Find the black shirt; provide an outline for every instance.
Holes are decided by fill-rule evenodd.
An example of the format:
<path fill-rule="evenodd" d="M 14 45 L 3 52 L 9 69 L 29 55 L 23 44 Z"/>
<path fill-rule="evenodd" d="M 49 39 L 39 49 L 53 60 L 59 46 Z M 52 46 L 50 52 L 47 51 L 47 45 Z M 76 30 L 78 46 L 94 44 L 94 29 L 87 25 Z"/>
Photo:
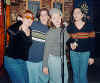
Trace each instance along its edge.
<path fill-rule="evenodd" d="M 28 52 L 29 48 L 31 45 L 32 41 L 31 36 L 26 36 L 24 32 L 25 31 L 20 31 L 18 30 L 18 26 L 16 27 L 10 27 L 8 30 L 10 37 L 8 48 L 8 53 L 7 54 L 8 56 L 13 58 L 27 60 L 28 56 Z"/>
<path fill-rule="evenodd" d="M 84 25 L 82 29 L 79 30 L 79 28 L 78 30 L 74 24 L 71 24 L 67 29 L 68 33 L 69 32 L 71 36 L 71 41 L 69 42 L 74 42 L 75 40 L 78 44 L 77 48 L 73 51 L 80 52 L 90 51 L 90 52 L 92 56 L 89 57 L 94 57 L 94 52 L 95 54 L 94 50 L 95 52 L 95 36 L 94 27 L 89 23 L 88 23 Z"/>

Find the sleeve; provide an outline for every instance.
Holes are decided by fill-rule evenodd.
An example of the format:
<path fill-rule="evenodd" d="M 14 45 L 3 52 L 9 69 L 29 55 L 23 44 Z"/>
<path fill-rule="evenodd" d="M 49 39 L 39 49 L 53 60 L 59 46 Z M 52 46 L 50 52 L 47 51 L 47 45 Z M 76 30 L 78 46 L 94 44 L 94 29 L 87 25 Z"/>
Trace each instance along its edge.
<path fill-rule="evenodd" d="M 17 31 L 19 30 L 19 27 L 22 23 L 22 21 L 18 21 L 12 25 L 9 27 L 8 26 L 8 30 L 7 30 L 9 35 L 11 36 L 15 36 Z"/>
<path fill-rule="evenodd" d="M 66 52 L 70 46 L 70 41 L 69 43 L 70 37 L 67 31 L 65 31 L 65 35 L 66 45 L 65 44 L 66 48 Z"/>
<path fill-rule="evenodd" d="M 13 30 L 14 26 L 10 26 L 7 31 L 8 31 L 8 33 L 10 36 L 13 35 L 11 36 L 15 35 L 14 28 Z"/>
<path fill-rule="evenodd" d="M 68 33 L 72 33 L 73 29 L 72 31 L 72 25 L 70 24 L 66 29 L 66 30 Z"/>
<path fill-rule="evenodd" d="M 30 28 L 31 30 L 35 30 L 36 27 L 38 27 L 38 22 L 34 21 L 31 26 Z"/>
<path fill-rule="evenodd" d="M 28 36 L 24 39 L 26 40 L 25 45 L 27 45 L 27 47 L 30 47 L 32 44 L 32 39 L 31 35 L 29 36 Z"/>
<path fill-rule="evenodd" d="M 93 27 L 93 26 L 88 27 L 90 28 L 89 35 L 89 41 L 90 53 L 90 58 L 95 58 L 95 49 L 96 47 L 95 42 L 96 44 L 95 39 L 95 31 Z"/>
<path fill-rule="evenodd" d="M 47 34 L 47 37 L 45 43 L 44 52 L 43 63 L 43 67 L 48 67 L 48 62 L 49 50 L 49 43 L 50 37 L 49 39 L 49 34 Z"/>
<path fill-rule="evenodd" d="M 67 42 L 66 43 L 69 47 L 70 45 L 70 43 L 74 43 L 76 40 L 72 38 L 72 34 L 74 30 L 73 31 L 73 26 L 71 24 L 67 27 L 67 31 L 69 35 L 69 38 Z"/>

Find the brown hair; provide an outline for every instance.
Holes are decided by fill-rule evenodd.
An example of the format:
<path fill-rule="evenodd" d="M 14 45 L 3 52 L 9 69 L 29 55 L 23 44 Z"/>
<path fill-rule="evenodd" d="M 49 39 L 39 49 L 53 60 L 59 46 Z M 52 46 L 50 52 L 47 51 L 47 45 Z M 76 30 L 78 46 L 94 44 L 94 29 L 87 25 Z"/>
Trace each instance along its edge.
<path fill-rule="evenodd" d="M 43 8 L 39 10 L 38 13 L 37 17 L 40 18 L 41 14 L 42 11 L 46 11 L 49 17 L 50 15 L 49 14 L 49 10 L 47 8 Z"/>
<path fill-rule="evenodd" d="M 27 10 L 23 13 L 23 17 L 26 13 L 28 13 L 32 15 L 32 20 L 34 20 L 34 15 L 32 11 L 28 10 Z"/>
<path fill-rule="evenodd" d="M 88 19 L 86 18 L 86 14 L 83 13 L 85 12 L 82 12 L 81 8 L 80 7 L 76 7 L 78 8 L 74 8 L 72 11 L 72 14 L 70 18 L 70 23 L 74 24 L 75 21 L 73 15 L 75 9 L 80 9 L 80 10 L 82 13 L 83 14 L 84 14 L 84 15 L 82 19 L 84 22 L 87 22 Z"/>

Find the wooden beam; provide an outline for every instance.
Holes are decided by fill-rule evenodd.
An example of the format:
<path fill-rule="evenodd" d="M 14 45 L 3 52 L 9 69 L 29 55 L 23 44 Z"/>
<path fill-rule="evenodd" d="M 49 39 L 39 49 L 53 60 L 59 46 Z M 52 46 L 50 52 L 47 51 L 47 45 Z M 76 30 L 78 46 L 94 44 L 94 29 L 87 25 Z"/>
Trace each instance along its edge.
<path fill-rule="evenodd" d="M 28 0 L 26 0 L 26 9 L 28 9 Z"/>

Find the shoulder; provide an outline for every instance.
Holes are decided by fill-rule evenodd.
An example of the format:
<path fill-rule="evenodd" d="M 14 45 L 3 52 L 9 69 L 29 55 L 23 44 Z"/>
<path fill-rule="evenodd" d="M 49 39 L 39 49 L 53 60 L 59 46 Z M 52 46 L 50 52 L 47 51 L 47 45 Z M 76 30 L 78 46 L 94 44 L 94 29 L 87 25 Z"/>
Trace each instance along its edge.
<path fill-rule="evenodd" d="M 86 25 L 89 31 L 94 31 L 95 28 L 94 27 L 92 23 L 91 22 L 87 22 L 87 24 Z"/>
<path fill-rule="evenodd" d="M 37 26 L 38 24 L 38 22 L 36 21 L 34 21 L 31 26 L 30 28 L 32 29 L 33 28 Z"/>
<path fill-rule="evenodd" d="M 68 33 L 71 33 L 72 32 L 74 28 L 73 29 L 74 25 L 75 24 L 69 24 L 67 28 L 66 29 Z"/>
<path fill-rule="evenodd" d="M 47 35 L 53 35 L 54 29 L 50 28 L 47 33 Z"/>
<path fill-rule="evenodd" d="M 48 30 L 48 26 L 46 26 L 42 24 L 40 23 L 42 22 L 34 21 L 31 26 L 30 28 L 31 30 L 35 29 L 42 30 Z"/>

